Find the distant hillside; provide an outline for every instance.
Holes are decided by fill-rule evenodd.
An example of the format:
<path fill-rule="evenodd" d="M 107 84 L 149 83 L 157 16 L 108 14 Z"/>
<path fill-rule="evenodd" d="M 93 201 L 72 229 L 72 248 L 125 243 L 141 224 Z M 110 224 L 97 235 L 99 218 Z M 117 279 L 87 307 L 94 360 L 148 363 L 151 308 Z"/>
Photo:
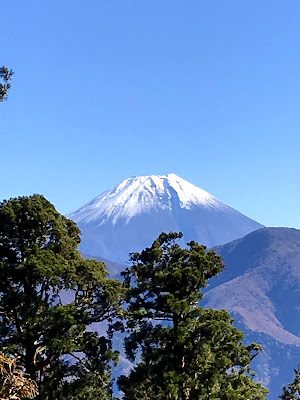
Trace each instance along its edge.
<path fill-rule="evenodd" d="M 300 230 L 285 228 L 263 228 L 249 234 L 243 238 L 214 249 L 222 256 L 226 265 L 226 270 L 222 272 L 218 278 L 212 279 L 204 300 L 205 307 L 224 308 L 231 312 L 240 328 L 246 332 L 247 340 L 256 341 L 262 343 L 265 351 L 255 362 L 259 377 L 263 379 L 264 383 L 270 386 L 272 390 L 270 398 L 275 399 L 280 390 L 281 386 L 292 378 L 292 370 L 300 361 Z"/>
<path fill-rule="evenodd" d="M 96 256 L 90 255 L 83 253 L 81 253 L 84 259 L 92 259 L 103 262 L 105 263 L 111 277 L 116 278 L 120 278 L 120 272 L 126 268 L 126 265 L 123 265 L 107 259 L 102 257 L 98 257 Z"/>

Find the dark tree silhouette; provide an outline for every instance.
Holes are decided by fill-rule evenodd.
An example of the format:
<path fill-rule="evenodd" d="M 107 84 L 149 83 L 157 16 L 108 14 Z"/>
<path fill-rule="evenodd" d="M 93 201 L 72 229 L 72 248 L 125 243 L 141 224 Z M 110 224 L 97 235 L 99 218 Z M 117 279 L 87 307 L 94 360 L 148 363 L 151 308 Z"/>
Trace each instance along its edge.
<path fill-rule="evenodd" d="M 8 92 L 11 87 L 11 78 L 13 74 L 13 71 L 4 66 L 3 66 L 1 67 L 0 68 L 0 102 L 2 102 L 7 99 Z"/>

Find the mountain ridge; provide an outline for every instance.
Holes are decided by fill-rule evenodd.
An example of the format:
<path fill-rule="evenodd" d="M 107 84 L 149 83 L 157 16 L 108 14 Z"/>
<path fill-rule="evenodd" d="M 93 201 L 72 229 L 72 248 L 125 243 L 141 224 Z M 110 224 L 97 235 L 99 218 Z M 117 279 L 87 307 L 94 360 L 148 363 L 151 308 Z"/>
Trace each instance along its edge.
<path fill-rule="evenodd" d="M 300 230 L 289 228 L 262 228 L 230 243 L 213 248 L 217 253 L 221 255 L 226 266 L 225 270 L 216 278 L 211 279 L 203 300 L 203 306 L 210 308 L 224 308 L 231 313 L 237 327 L 246 333 L 245 337 L 247 342 L 254 341 L 263 345 L 263 352 L 255 359 L 254 369 L 258 374 L 258 378 L 271 388 L 270 399 L 275 400 L 283 385 L 291 379 L 292 372 L 299 362 L 300 354 Z"/>

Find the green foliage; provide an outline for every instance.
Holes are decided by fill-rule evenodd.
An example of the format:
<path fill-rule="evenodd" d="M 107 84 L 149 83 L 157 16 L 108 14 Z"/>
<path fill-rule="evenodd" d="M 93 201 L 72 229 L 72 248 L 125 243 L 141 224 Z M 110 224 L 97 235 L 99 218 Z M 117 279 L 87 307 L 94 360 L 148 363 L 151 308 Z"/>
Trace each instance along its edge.
<path fill-rule="evenodd" d="M 112 322 L 118 312 L 122 292 L 121 283 L 116 280 L 108 279 L 104 263 L 91 260 L 84 260 L 77 249 L 80 242 L 80 232 L 75 223 L 60 215 L 51 204 L 43 196 L 36 195 L 28 197 L 21 197 L 0 203 L 0 350 L 18 355 L 30 378 L 38 382 L 42 399 L 70 399 L 76 393 L 75 397 L 80 399 L 80 393 L 91 389 L 91 384 L 95 384 L 95 390 L 102 390 L 101 399 L 110 398 L 110 388 L 111 362 L 117 362 L 117 353 L 111 350 L 111 338 L 101 337 L 95 332 L 91 332 L 87 328 L 90 324 L 105 321 Z"/>
<path fill-rule="evenodd" d="M 127 323 L 130 334 L 125 340 L 125 346 L 128 357 L 133 361 L 137 355 L 142 359 L 128 377 L 122 376 L 118 382 L 120 388 L 125 394 L 124 400 L 134 399 L 207 400 L 216 399 L 220 400 L 264 399 L 267 392 L 260 384 L 253 381 L 250 363 L 260 350 L 260 346 L 254 343 L 248 346 L 243 345 L 243 333 L 231 325 L 233 321 L 228 313 L 224 310 L 201 309 L 197 304 L 203 297 L 203 288 L 207 285 L 206 280 L 220 273 L 225 267 L 220 256 L 195 242 L 190 242 L 187 249 L 182 249 L 176 242 L 183 234 L 171 233 L 162 233 L 151 247 L 139 253 L 132 254 L 132 266 L 123 273 L 127 290 Z"/>
<path fill-rule="evenodd" d="M 0 67 L 0 80 L 2 80 L 2 82 L 0 82 L 0 102 L 1 102 L 7 99 L 7 95 L 9 90 L 11 87 L 11 83 L 10 83 L 13 72 L 6 67 L 5 66 L 1 66 L 3 67 Z"/>
<path fill-rule="evenodd" d="M 283 386 L 283 394 L 279 396 L 280 399 L 287 400 L 296 400 L 300 399 L 300 366 L 299 364 L 297 369 L 294 369 L 295 377 L 293 382 L 288 385 L 288 387 Z"/>

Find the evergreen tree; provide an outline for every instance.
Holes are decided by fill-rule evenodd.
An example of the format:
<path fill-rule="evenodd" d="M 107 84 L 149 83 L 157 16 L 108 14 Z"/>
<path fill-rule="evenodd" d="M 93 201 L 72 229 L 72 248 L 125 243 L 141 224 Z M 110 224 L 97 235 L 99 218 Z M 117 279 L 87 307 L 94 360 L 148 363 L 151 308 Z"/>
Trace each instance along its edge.
<path fill-rule="evenodd" d="M 11 83 L 10 83 L 13 72 L 6 67 L 5 66 L 1 66 L 3 67 L 0 67 L 0 102 L 1 102 L 8 98 L 7 97 L 8 92 L 11 87 Z M 2 83 L 1 81 L 2 79 Z"/>
<path fill-rule="evenodd" d="M 300 399 L 300 366 L 299 364 L 297 369 L 294 369 L 295 377 L 293 382 L 288 385 L 288 388 L 284 386 L 283 389 L 283 394 L 279 396 L 280 399 L 287 400 L 296 400 Z"/>
<path fill-rule="evenodd" d="M 128 289 L 127 296 L 127 323 L 130 334 L 125 340 L 125 346 L 128 357 L 133 361 L 138 357 L 140 361 L 127 377 L 123 376 L 118 381 L 119 386 L 125 395 L 124 400 L 155 399 L 168 400 L 229 400 L 254 400 L 264 399 L 267 392 L 260 384 L 253 381 L 250 363 L 260 350 L 260 346 L 254 343 L 247 346 L 243 344 L 243 333 L 232 326 L 233 320 L 225 310 L 202 309 L 197 304 L 203 297 L 202 289 L 207 285 L 206 281 L 223 270 L 224 265 L 220 256 L 195 242 L 188 243 L 188 248 L 181 248 L 176 242 L 183 234 L 171 233 L 162 233 L 151 247 L 139 253 L 131 254 L 132 265 L 123 273 L 125 285 Z"/>
<path fill-rule="evenodd" d="M 95 398 L 81 393 L 101 392 L 101 399 L 111 398 L 110 363 L 117 361 L 118 354 L 111 349 L 111 338 L 98 335 L 87 328 L 93 323 L 104 321 L 112 322 L 118 310 L 121 297 L 121 283 L 116 280 L 108 279 L 105 263 L 83 259 L 77 249 L 80 242 L 80 232 L 75 223 L 58 213 L 52 204 L 39 194 L 0 202 L 0 351 L 18 356 L 29 377 L 38 383 L 41 399 L 84 399 Z"/>

